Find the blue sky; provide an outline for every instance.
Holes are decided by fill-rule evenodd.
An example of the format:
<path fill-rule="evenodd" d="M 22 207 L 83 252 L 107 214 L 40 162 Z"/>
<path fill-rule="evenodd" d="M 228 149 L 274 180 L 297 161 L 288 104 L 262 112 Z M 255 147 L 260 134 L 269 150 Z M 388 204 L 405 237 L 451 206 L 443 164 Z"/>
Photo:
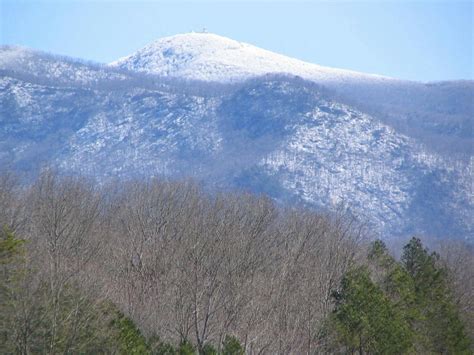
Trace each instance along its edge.
<path fill-rule="evenodd" d="M 391 76 L 404 79 L 427 81 L 454 79 L 474 79 L 473 68 L 473 3 L 454 1 L 365 1 L 253 1 L 117 1 L 106 0 L 88 1 L 50 1 L 0 0 L 0 43 L 5 44 L 17 44 L 56 53 L 102 62 L 109 62 L 133 52 L 153 40 L 161 37 L 205 28 L 212 32 L 267 49 L 317 64 Z"/>

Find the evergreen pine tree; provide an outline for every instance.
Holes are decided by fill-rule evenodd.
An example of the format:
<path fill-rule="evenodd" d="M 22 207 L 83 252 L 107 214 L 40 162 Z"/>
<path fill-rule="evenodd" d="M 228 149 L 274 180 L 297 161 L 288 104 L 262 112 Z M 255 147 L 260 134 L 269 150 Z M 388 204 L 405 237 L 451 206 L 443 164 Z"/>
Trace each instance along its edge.
<path fill-rule="evenodd" d="M 365 352 L 394 354 L 406 352 L 411 346 L 410 329 L 402 317 L 397 313 L 396 309 L 378 286 L 372 282 L 369 272 L 366 268 L 359 268 L 350 272 L 343 278 L 340 290 L 334 294 L 336 305 L 334 316 L 335 327 L 341 342 L 347 350 L 352 352 L 357 351 L 361 354 Z"/>
<path fill-rule="evenodd" d="M 402 261 L 405 269 L 412 278 L 415 286 L 415 297 L 414 301 L 417 311 L 420 316 L 415 326 L 423 341 L 424 351 L 440 353 L 470 353 L 470 341 L 467 335 L 452 297 L 447 281 L 447 271 L 439 261 L 439 256 L 435 253 L 431 253 L 423 247 L 421 240 L 417 238 L 412 238 L 409 243 L 405 246 Z"/>

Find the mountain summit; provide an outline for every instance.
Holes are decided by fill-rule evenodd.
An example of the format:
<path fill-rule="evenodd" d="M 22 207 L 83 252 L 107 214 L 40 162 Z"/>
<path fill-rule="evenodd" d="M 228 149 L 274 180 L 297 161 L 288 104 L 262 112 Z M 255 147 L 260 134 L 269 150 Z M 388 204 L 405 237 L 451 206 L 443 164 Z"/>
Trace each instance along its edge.
<path fill-rule="evenodd" d="M 211 33 L 186 33 L 163 38 L 153 42 L 131 55 L 110 63 L 110 66 L 165 76 L 208 81 L 231 82 L 244 80 L 249 78 L 266 74 L 285 73 L 300 76 L 306 79 L 320 82 L 363 81 L 385 81 L 391 79 L 386 77 L 320 66 L 271 52 L 246 43 L 240 42 Z"/>

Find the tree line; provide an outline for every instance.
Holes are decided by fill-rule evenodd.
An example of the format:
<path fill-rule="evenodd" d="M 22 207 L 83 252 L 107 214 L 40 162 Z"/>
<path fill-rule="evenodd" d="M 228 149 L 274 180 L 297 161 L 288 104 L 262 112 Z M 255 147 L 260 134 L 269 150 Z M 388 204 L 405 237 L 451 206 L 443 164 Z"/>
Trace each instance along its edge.
<path fill-rule="evenodd" d="M 26 186 L 18 183 L 18 178 L 8 172 L 0 176 L 0 303 L 0 352 L 5 354 L 66 353 L 143 354 L 243 354 L 388 353 L 471 353 L 473 332 L 473 251 L 461 243 L 447 242 L 439 248 L 439 254 L 430 252 L 418 238 L 412 238 L 406 245 L 399 260 L 393 257 L 383 242 L 368 240 L 362 225 L 344 213 L 329 214 L 294 208 L 281 208 L 265 197 L 239 193 L 209 193 L 190 181 L 122 181 L 101 185 L 80 177 L 60 176 L 46 169 L 36 180 Z"/>

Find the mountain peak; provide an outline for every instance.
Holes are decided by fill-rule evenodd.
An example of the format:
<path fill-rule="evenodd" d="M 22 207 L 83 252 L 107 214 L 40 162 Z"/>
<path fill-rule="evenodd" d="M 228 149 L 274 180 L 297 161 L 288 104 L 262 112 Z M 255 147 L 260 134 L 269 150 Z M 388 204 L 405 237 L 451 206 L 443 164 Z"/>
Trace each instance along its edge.
<path fill-rule="evenodd" d="M 300 76 L 306 79 L 319 82 L 339 82 L 369 80 L 390 80 L 390 78 L 369 74 L 365 74 L 347 70 L 330 68 L 309 63 L 269 51 L 243 42 L 239 42 L 213 33 L 201 32 L 191 32 L 158 39 L 133 54 L 110 63 L 111 66 L 136 71 L 167 76 L 208 81 L 229 82 L 241 81 L 256 76 L 275 73 L 283 73 Z"/>
<path fill-rule="evenodd" d="M 205 32 L 191 32 L 187 33 L 179 34 L 162 38 L 154 41 L 142 49 L 143 50 L 147 49 L 150 50 L 156 49 L 160 50 L 161 48 L 166 47 L 184 50 L 200 52 L 208 50 L 222 50 L 230 47 L 232 48 L 242 46 L 244 44 L 226 37 L 221 36 L 213 33 Z"/>

